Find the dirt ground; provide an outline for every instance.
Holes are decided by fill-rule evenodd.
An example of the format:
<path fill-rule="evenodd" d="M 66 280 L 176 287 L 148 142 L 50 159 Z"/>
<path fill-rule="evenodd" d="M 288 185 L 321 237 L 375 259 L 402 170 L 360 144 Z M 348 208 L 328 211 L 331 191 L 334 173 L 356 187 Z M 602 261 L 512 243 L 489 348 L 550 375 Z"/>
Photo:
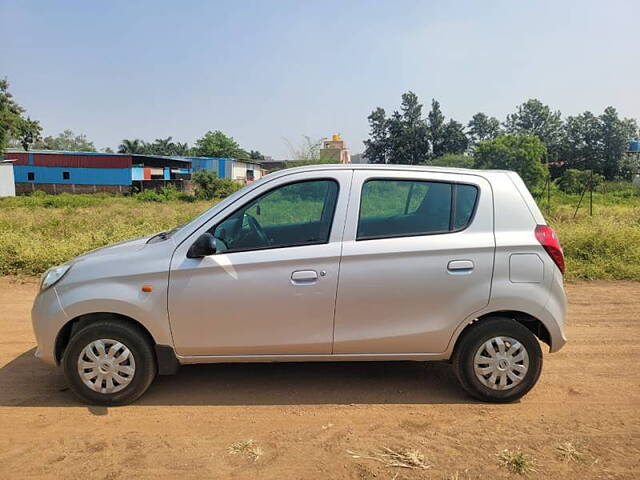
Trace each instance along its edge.
<path fill-rule="evenodd" d="M 518 478 L 498 462 L 500 451 L 521 449 L 535 468 L 526 477 L 574 479 L 599 478 L 640 479 L 640 284 L 620 282 L 569 284 L 570 308 L 568 326 L 569 344 L 558 353 L 546 356 L 540 383 L 520 403 L 493 406 L 473 401 L 459 388 L 448 365 L 411 363 L 210 365 L 184 367 L 176 377 L 160 377 L 136 405 L 113 408 L 86 407 L 78 402 L 67 389 L 61 371 L 36 361 L 29 312 L 36 289 L 35 282 L 17 283 L 15 279 L 0 278 L 0 478 L 234 478 L 313 479 Z M 354 456 L 374 456 L 384 448 L 418 450 L 425 458 L 426 469 L 390 468 L 378 461 Z M 563 460 L 557 448 L 567 441 L 582 451 L 580 460 Z"/>

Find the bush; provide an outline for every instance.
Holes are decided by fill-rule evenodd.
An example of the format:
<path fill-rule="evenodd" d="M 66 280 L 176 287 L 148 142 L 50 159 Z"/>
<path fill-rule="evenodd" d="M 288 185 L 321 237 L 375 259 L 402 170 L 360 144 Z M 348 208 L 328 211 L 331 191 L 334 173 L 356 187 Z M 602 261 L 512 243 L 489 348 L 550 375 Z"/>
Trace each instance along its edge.
<path fill-rule="evenodd" d="M 450 167 L 459 168 L 474 168 L 474 161 L 473 157 L 467 155 L 461 154 L 455 154 L 449 153 L 436 158 L 429 163 L 434 166 Z"/>
<path fill-rule="evenodd" d="M 587 170 L 567 169 L 557 182 L 559 189 L 564 192 L 571 194 L 580 194 L 588 186 L 591 179 L 591 172 Z M 594 173 L 592 178 L 594 189 L 603 182 L 604 178 L 601 174 Z"/>
<path fill-rule="evenodd" d="M 195 201 L 195 197 L 186 193 L 178 191 L 173 184 L 168 184 L 160 189 L 159 191 L 151 190 L 147 190 L 134 194 L 135 200 L 150 202 L 159 202 L 180 201 L 191 202 Z"/>
<path fill-rule="evenodd" d="M 640 185 L 634 184 L 630 182 L 622 181 L 604 181 L 597 185 L 598 186 L 594 189 L 598 192 L 607 194 L 612 193 L 612 194 L 627 197 L 631 197 L 640 195 Z"/>
<path fill-rule="evenodd" d="M 240 189 L 241 185 L 231 179 L 221 179 L 213 172 L 206 170 L 200 170 L 192 173 L 192 180 L 195 185 L 195 194 L 198 199 L 210 199 L 223 198 L 228 196 Z"/>
<path fill-rule="evenodd" d="M 148 202 L 164 202 L 165 198 L 153 189 L 148 189 L 150 190 L 145 190 L 141 192 L 133 194 L 136 200 Z"/>

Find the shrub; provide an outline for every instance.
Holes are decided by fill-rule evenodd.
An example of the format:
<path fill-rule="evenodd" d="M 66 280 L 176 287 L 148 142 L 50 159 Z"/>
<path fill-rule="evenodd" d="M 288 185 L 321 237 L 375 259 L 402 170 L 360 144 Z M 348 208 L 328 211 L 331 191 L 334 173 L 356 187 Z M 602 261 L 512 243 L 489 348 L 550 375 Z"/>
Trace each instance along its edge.
<path fill-rule="evenodd" d="M 612 193 L 612 194 L 626 197 L 626 198 L 634 196 L 640 196 L 640 184 L 634 184 L 630 182 L 622 181 L 604 181 L 597 185 L 595 189 L 597 192 L 604 193 Z"/>
<path fill-rule="evenodd" d="M 590 181 L 592 180 L 594 188 L 601 184 L 605 178 L 601 175 L 594 172 L 593 177 L 591 180 L 591 172 L 587 170 L 567 169 L 560 178 L 557 183 L 561 191 L 571 194 L 579 194 L 588 186 Z"/>
<path fill-rule="evenodd" d="M 183 201 L 188 202 L 195 202 L 195 197 L 186 193 L 178 191 L 173 184 L 168 184 L 160 189 L 159 191 L 151 190 L 147 190 L 134 194 L 134 198 L 139 201 L 156 202 Z"/>
<path fill-rule="evenodd" d="M 228 196 L 238 190 L 241 186 L 236 182 L 231 179 L 221 179 L 213 172 L 206 170 L 200 170 L 192 173 L 192 180 L 195 185 L 195 194 L 198 199 L 208 199 L 223 198 Z"/>
<path fill-rule="evenodd" d="M 141 192 L 134 194 L 134 197 L 136 200 L 148 202 L 164 202 L 165 198 L 160 194 L 152 189 L 148 189 L 150 190 L 145 190 Z"/>

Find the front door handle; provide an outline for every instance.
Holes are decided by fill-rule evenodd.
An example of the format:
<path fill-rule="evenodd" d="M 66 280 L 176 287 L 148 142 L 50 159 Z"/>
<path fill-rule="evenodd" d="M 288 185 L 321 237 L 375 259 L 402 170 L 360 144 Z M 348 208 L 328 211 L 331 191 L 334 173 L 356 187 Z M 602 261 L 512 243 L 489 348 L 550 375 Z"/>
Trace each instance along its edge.
<path fill-rule="evenodd" d="M 474 265 L 473 261 L 469 260 L 453 260 L 448 263 L 447 268 L 448 272 L 452 274 L 463 274 L 470 273 L 474 270 Z"/>
<path fill-rule="evenodd" d="M 318 273 L 314 270 L 300 270 L 292 272 L 291 279 L 292 284 L 297 285 L 311 285 L 316 283 L 318 279 Z"/>

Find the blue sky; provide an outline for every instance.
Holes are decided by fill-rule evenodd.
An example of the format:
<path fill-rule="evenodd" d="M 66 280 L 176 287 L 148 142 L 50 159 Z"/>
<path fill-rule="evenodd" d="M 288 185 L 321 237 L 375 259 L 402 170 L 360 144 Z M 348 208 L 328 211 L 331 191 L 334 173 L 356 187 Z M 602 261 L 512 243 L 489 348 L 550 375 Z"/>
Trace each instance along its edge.
<path fill-rule="evenodd" d="M 358 1 L 111 1 L 107 2 L 0 0 L 0 76 L 8 76 L 13 94 L 33 118 L 40 119 L 46 134 L 56 134 L 66 128 L 85 134 L 99 147 L 116 147 L 122 138 L 151 139 L 169 136 L 191 143 L 208 130 L 221 130 L 237 139 L 244 149 L 257 149 L 276 158 L 286 158 L 288 151 L 284 137 L 299 144 L 303 134 L 317 139 L 340 131 L 353 153 L 361 152 L 368 130 L 366 116 L 378 105 L 390 111 L 399 107 L 401 93 L 412 89 L 427 107 L 433 97 L 439 100 L 446 115 L 465 123 L 479 110 L 501 119 L 527 98 L 536 97 L 567 115 L 589 110 L 600 113 L 605 106 L 614 105 L 623 116 L 640 117 L 640 1 L 600 1 Z"/>

